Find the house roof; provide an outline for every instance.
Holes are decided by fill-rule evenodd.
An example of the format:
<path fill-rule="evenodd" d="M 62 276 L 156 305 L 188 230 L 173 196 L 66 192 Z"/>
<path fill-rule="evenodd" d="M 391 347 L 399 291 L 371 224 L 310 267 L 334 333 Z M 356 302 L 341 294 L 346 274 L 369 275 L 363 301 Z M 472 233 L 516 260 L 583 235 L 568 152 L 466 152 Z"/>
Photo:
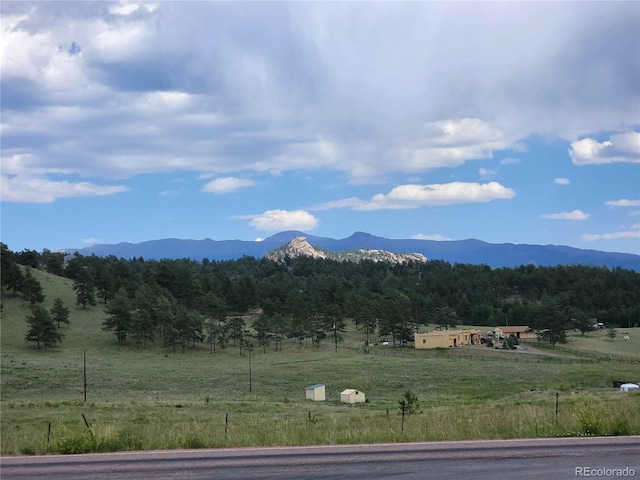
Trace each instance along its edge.
<path fill-rule="evenodd" d="M 343 394 L 349 395 L 353 393 L 356 393 L 356 395 L 359 391 L 355 389 L 346 389 L 340 393 Z"/>
<path fill-rule="evenodd" d="M 323 384 L 316 384 L 305 387 L 307 390 L 311 390 L 323 387 L 326 386 Z"/>
<path fill-rule="evenodd" d="M 466 333 L 475 334 L 479 334 L 480 332 L 474 329 L 473 330 L 461 329 L 463 330 L 457 329 L 459 330 L 437 330 L 429 332 L 414 334 L 417 336 L 425 336 L 423 335 L 433 336 L 456 335 Z"/>
<path fill-rule="evenodd" d="M 529 326 L 499 326 L 495 328 L 500 330 L 504 333 L 524 333 L 530 330 Z"/>

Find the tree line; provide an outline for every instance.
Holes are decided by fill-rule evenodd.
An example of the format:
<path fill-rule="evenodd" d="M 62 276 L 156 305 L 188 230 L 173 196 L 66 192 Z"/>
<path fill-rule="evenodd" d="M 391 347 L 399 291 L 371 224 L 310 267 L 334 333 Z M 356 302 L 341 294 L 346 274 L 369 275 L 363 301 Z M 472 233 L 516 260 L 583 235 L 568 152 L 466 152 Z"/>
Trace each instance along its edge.
<path fill-rule="evenodd" d="M 277 350 L 284 339 L 296 339 L 305 345 L 316 346 L 322 341 L 331 341 L 337 348 L 348 321 L 366 333 L 366 343 L 379 338 L 387 339 L 395 345 L 404 345 L 413 340 L 413 334 L 427 327 L 451 328 L 457 325 L 528 325 L 537 330 L 551 343 L 562 342 L 567 329 L 574 328 L 586 332 L 596 319 L 610 326 L 629 327 L 640 326 L 640 275 L 633 270 L 579 265 L 548 267 L 526 265 L 516 268 L 491 268 L 486 265 L 452 264 L 439 260 L 393 264 L 368 260 L 357 263 L 304 257 L 289 258 L 283 263 L 248 256 L 226 261 L 178 259 L 146 260 L 64 254 L 45 250 L 41 253 L 31 250 L 14 252 L 2 244 L 2 289 L 23 295 L 33 307 L 42 301 L 27 267 L 43 270 L 72 279 L 78 307 L 86 309 L 100 304 L 105 313 L 103 328 L 112 333 L 119 344 L 144 346 L 159 341 L 177 351 L 205 344 L 212 350 L 234 346 L 241 349 L 274 345 Z"/>

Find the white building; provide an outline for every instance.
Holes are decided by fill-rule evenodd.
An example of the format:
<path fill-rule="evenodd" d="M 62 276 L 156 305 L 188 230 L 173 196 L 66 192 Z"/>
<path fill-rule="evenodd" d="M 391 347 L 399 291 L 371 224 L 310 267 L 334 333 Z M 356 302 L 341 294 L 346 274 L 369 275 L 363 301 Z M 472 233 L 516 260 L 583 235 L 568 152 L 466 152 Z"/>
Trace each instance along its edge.
<path fill-rule="evenodd" d="M 352 404 L 365 402 L 365 394 L 359 390 L 351 389 L 346 389 L 340 393 L 340 399 L 342 403 Z"/>
<path fill-rule="evenodd" d="M 315 384 L 305 387 L 306 395 L 306 399 L 316 401 L 325 401 L 325 384 Z"/>

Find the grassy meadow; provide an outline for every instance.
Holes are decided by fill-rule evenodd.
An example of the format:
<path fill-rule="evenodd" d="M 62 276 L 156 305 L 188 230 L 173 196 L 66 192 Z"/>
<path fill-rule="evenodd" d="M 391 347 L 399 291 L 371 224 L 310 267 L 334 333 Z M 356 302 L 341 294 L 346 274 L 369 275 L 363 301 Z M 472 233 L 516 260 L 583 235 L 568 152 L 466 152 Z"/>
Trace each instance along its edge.
<path fill-rule="evenodd" d="M 119 347 L 113 334 L 102 331 L 104 305 L 83 309 L 76 305 L 70 280 L 35 271 L 46 296 L 44 306 L 49 309 L 57 296 L 71 309 L 71 325 L 62 325 L 63 341 L 53 349 L 41 350 L 25 342 L 27 306 L 23 300 L 4 291 L 1 324 L 1 383 L 0 402 L 2 455 L 155 449 L 272 445 L 294 445 L 557 436 L 640 434 L 640 393 L 621 393 L 611 386 L 612 379 L 640 382 L 640 361 L 568 362 L 570 353 L 557 350 L 567 361 L 549 362 L 549 356 L 494 350 L 483 347 L 462 347 L 454 350 L 430 351 L 373 346 L 369 355 L 362 352 L 365 333 L 350 326 L 336 352 L 329 338 L 318 349 L 287 339 L 276 353 L 274 345 L 243 355 L 231 345 L 212 354 L 206 344 L 175 352 L 156 343 L 144 349 L 131 346 Z M 640 357 L 640 329 L 619 329 L 614 341 L 599 332 L 570 336 L 566 348 Z M 413 390 L 420 402 L 420 412 L 408 417 L 402 431 L 398 402 L 405 390 Z M 351 406 L 339 402 L 340 391 L 353 387 L 366 393 L 367 403 Z M 325 383 L 328 400 L 321 402 L 305 401 L 305 385 Z M 84 356 L 86 351 L 87 397 L 84 402 Z"/>

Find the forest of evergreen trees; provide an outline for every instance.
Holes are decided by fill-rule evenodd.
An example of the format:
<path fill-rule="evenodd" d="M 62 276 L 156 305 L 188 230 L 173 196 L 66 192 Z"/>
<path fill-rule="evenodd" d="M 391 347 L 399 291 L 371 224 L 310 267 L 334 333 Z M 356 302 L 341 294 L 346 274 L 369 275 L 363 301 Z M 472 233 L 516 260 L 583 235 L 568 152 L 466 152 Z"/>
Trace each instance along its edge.
<path fill-rule="evenodd" d="M 104 329 L 110 331 L 120 344 L 144 346 L 154 341 L 181 350 L 204 344 L 213 350 L 232 345 L 236 347 L 278 345 L 284 338 L 295 338 L 314 345 L 326 338 L 337 345 L 347 321 L 368 332 L 366 338 L 387 338 L 397 346 L 412 341 L 414 331 L 459 325 L 528 325 L 538 330 L 588 328 L 595 319 L 612 327 L 640 327 L 640 274 L 631 270 L 578 265 L 549 267 L 526 266 L 493 269 L 485 265 L 454 264 L 433 260 L 423 263 L 391 264 L 371 261 L 341 262 L 304 257 L 288 258 L 286 264 L 250 257 L 227 261 L 153 260 L 74 255 L 69 257 L 47 250 L 13 252 L 2 243 L 2 290 L 22 295 L 34 306 L 42 301 L 25 266 L 72 279 L 78 305 L 84 309 L 100 304 L 105 312 Z"/>

